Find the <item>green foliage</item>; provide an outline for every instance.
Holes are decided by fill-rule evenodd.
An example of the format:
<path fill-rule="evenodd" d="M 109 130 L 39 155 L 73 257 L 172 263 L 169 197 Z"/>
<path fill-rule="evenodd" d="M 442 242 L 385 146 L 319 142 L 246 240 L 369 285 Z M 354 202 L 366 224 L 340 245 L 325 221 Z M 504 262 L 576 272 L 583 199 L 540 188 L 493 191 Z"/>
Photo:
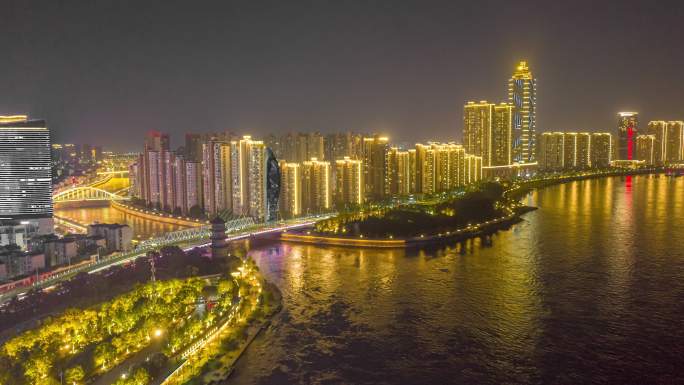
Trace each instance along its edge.
<path fill-rule="evenodd" d="M 497 203 L 502 202 L 504 188 L 500 183 L 486 182 L 476 186 L 459 196 L 454 198 L 447 194 L 433 202 L 420 204 L 405 205 L 391 209 L 381 206 L 371 210 L 356 212 L 348 212 L 317 223 L 315 228 L 318 232 L 352 236 L 357 235 L 374 238 L 399 237 L 410 237 L 450 230 L 493 218 L 501 215 L 502 211 L 497 207 Z"/>
<path fill-rule="evenodd" d="M 145 385 L 149 384 L 152 378 L 149 374 L 145 368 L 139 367 L 133 371 L 133 373 L 123 378 L 118 379 L 113 385 Z"/>
<path fill-rule="evenodd" d="M 85 372 L 81 366 L 77 365 L 77 366 L 67 369 L 64 374 L 64 380 L 66 384 L 73 385 L 80 385 L 84 383 L 83 381 L 85 378 Z"/>
<path fill-rule="evenodd" d="M 100 373 L 107 371 L 127 357 L 141 350 L 155 338 L 162 338 L 154 332 L 164 330 L 164 336 L 175 351 L 185 346 L 202 334 L 204 329 L 217 320 L 214 316 L 201 320 L 187 318 L 194 310 L 195 300 L 204 293 L 205 281 L 197 278 L 162 281 L 137 286 L 134 290 L 93 308 L 83 310 L 71 309 L 53 318 L 46 319 L 39 328 L 25 332 L 7 341 L 0 350 L 0 368 L 3 373 L 13 373 L 11 384 L 49 384 L 60 376 L 56 368 L 68 366 L 70 362 L 77 361 L 93 365 L 86 368 L 75 366 L 66 370 L 65 374 L 72 380 L 68 383 L 80 384 Z M 231 280 L 220 280 L 217 285 L 218 310 L 230 309 L 232 299 L 237 289 Z M 143 369 L 132 376 L 126 384 L 146 384 L 149 379 L 148 371 Z M 0 384 L 7 383 L 0 373 Z"/>

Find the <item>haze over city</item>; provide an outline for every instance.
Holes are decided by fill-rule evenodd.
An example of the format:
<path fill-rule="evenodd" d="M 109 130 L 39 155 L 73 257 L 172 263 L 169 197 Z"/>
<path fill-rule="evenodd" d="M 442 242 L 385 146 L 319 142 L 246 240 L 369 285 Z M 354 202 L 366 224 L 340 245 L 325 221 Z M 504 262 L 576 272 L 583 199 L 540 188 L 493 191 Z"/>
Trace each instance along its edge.
<path fill-rule="evenodd" d="M 203 2 L 199 4 L 163 1 L 34 2 L 4 1 L 1 11 L 3 59 L 0 65 L 0 82 L 7 91 L 0 95 L 0 114 L 23 113 L 48 120 L 55 142 L 105 142 L 114 150 L 137 150 L 140 135 L 151 128 L 169 132 L 179 146 L 182 133 L 231 130 L 237 133 L 263 134 L 290 131 L 320 131 L 324 133 L 347 130 L 383 133 L 398 141 L 447 140 L 460 139 L 463 103 L 469 100 L 505 101 L 506 75 L 519 60 L 528 60 L 538 80 L 538 131 L 563 130 L 606 130 L 614 127 L 616 111 L 639 110 L 644 121 L 657 118 L 674 119 L 681 110 L 679 94 L 684 82 L 680 73 L 684 52 L 678 48 L 682 34 L 682 9 L 670 2 L 575 2 L 569 3 L 484 1 L 464 3 L 444 1 L 372 2 Z"/>

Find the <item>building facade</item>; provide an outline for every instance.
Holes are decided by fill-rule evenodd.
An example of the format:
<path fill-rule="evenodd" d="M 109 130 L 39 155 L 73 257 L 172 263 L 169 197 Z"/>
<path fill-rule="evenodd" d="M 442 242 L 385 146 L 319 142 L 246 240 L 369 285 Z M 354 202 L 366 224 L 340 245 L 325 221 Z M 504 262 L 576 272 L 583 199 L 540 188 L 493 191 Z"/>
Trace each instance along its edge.
<path fill-rule="evenodd" d="M 41 120 L 30 120 L 25 116 L 0 116 L 0 187 L 0 220 L 13 220 L 34 223 L 38 234 L 47 234 L 53 231 L 52 183 L 50 134 L 45 121 Z"/>
<path fill-rule="evenodd" d="M 638 112 L 618 112 L 617 137 L 617 156 L 619 160 L 634 160 L 635 156 L 635 152 L 636 138 L 638 134 Z"/>
<path fill-rule="evenodd" d="M 513 161 L 520 163 L 531 163 L 535 161 L 536 151 L 536 102 L 537 82 L 528 66 L 526 61 L 521 61 L 517 66 L 515 71 L 508 82 L 508 103 L 513 106 Z"/>
<path fill-rule="evenodd" d="M 376 200 L 381 200 L 388 196 L 387 185 L 386 181 L 387 175 L 387 156 L 389 149 L 388 137 L 382 137 L 376 136 L 363 138 L 363 173 L 364 189 L 367 199 Z"/>
<path fill-rule="evenodd" d="M 363 162 L 360 160 L 352 159 L 348 157 L 335 161 L 336 169 L 336 178 L 335 203 L 338 208 L 350 207 L 360 205 L 364 203 L 365 199 L 363 175 Z"/>

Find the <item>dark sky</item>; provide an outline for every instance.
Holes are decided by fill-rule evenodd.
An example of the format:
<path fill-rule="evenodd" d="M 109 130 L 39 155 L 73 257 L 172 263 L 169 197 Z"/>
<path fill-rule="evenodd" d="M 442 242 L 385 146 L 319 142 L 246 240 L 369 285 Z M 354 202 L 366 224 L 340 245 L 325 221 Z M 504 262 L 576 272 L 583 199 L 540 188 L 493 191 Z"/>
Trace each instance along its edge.
<path fill-rule="evenodd" d="M 171 133 L 173 147 L 180 145 L 184 131 L 232 130 L 238 133 L 261 133 L 297 130 L 330 132 L 345 129 L 385 133 L 397 142 L 431 139 L 448 140 L 460 137 L 463 103 L 468 100 L 502 101 L 506 96 L 506 82 L 517 60 L 527 59 L 538 80 L 538 130 L 586 129 L 595 130 L 613 129 L 618 110 L 638 110 L 642 121 L 657 119 L 684 119 L 684 2 L 636 1 L 547 1 L 543 2 L 507 1 L 279 1 L 97 1 L 18 1 L 0 0 L 0 114 L 25 113 L 48 120 L 55 141 L 101 144 L 114 150 L 140 149 L 145 130 L 156 129 Z"/>

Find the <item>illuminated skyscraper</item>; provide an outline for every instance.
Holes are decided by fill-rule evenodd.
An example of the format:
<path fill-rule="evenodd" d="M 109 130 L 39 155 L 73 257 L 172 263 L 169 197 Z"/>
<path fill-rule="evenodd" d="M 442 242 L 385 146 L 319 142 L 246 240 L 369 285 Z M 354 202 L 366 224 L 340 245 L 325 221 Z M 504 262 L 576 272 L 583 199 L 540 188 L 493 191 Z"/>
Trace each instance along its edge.
<path fill-rule="evenodd" d="M 514 110 L 513 105 L 505 103 L 501 103 L 494 106 L 494 116 L 492 128 L 492 134 L 491 159 L 490 166 L 498 166 L 511 165 L 513 162 L 513 122 Z"/>
<path fill-rule="evenodd" d="M 281 175 L 277 160 L 274 153 L 270 148 L 266 147 L 265 151 L 265 214 L 264 221 L 273 221 L 278 219 L 278 210 L 279 198 L 281 187 Z"/>
<path fill-rule="evenodd" d="M 381 137 L 377 136 L 363 138 L 363 178 L 365 185 L 364 189 L 367 197 L 373 200 L 382 200 L 388 195 L 386 179 L 387 175 L 386 169 L 387 163 L 387 157 L 389 146 L 387 137 Z"/>
<path fill-rule="evenodd" d="M 388 190 L 390 195 L 406 195 L 410 194 L 411 175 L 413 174 L 410 167 L 410 159 L 409 152 L 394 147 L 389 150 L 387 160 L 387 182 L 389 186 Z"/>
<path fill-rule="evenodd" d="M 236 215 L 249 215 L 258 220 L 273 220 L 277 215 L 277 204 L 280 186 L 280 173 L 275 157 L 270 149 L 261 141 L 252 140 L 250 136 L 244 136 L 240 141 L 230 141 L 230 174 L 232 193 L 232 212 Z"/>
<path fill-rule="evenodd" d="M 604 168 L 609 167 L 612 160 L 612 155 L 613 151 L 612 146 L 612 135 L 609 133 L 592 133 L 590 140 L 590 166 L 593 168 Z"/>
<path fill-rule="evenodd" d="M 204 207 L 205 211 L 211 216 L 224 212 L 228 213 L 232 211 L 232 177 L 231 154 L 231 144 L 224 142 L 211 140 L 203 144 L 203 154 L 202 152 Z"/>
<path fill-rule="evenodd" d="M 330 209 L 332 205 L 331 182 L 331 172 L 330 163 L 325 161 L 320 161 L 313 157 L 310 161 L 303 162 L 301 168 L 302 213 L 307 214 L 313 214 L 322 212 Z"/>
<path fill-rule="evenodd" d="M 482 157 L 466 154 L 464 160 L 465 166 L 464 171 L 466 184 L 475 183 L 482 180 L 482 165 L 483 161 Z"/>
<path fill-rule="evenodd" d="M 563 158 L 562 169 L 573 169 L 576 163 L 577 145 L 577 133 L 573 132 L 569 133 L 562 133 L 563 141 Z"/>
<path fill-rule="evenodd" d="M 420 182 L 421 190 L 416 191 L 417 193 L 430 194 L 446 191 L 466 184 L 473 180 L 477 180 L 481 179 L 481 170 L 471 177 L 470 172 L 469 164 L 466 164 L 466 153 L 463 146 L 452 143 L 430 143 L 426 145 L 422 144 L 416 144 L 416 162 L 415 166 L 416 174 L 420 174 Z M 482 168 L 482 157 L 477 157 L 479 166 L 478 167 Z"/>
<path fill-rule="evenodd" d="M 668 164 L 684 160 L 684 122 L 680 121 L 651 121 L 648 125 L 648 134 L 655 136 L 655 157 L 658 164 Z"/>
<path fill-rule="evenodd" d="M 585 169 L 590 167 L 591 136 L 591 134 L 587 132 L 578 132 L 576 138 L 575 160 L 574 169 Z"/>
<path fill-rule="evenodd" d="M 560 132 L 545 132 L 540 135 L 539 150 L 539 157 L 538 162 L 540 170 L 554 171 L 563 170 L 565 157 L 564 152 L 565 145 L 564 138 L 564 133 Z"/>
<path fill-rule="evenodd" d="M 546 171 L 575 170 L 585 169 L 590 167 L 603 168 L 610 166 L 611 156 L 611 134 L 603 133 L 573 132 L 545 132 L 538 136 L 538 154 L 537 159 L 539 164 L 539 168 Z"/>
<path fill-rule="evenodd" d="M 653 135 L 638 135 L 636 138 L 636 160 L 644 161 L 646 165 L 654 165 L 656 160 L 655 153 L 655 145 L 656 137 Z"/>
<path fill-rule="evenodd" d="M 618 159 L 623 160 L 633 160 L 635 156 L 635 145 L 636 137 L 638 134 L 638 112 L 618 112 L 618 131 L 617 135 Z"/>
<path fill-rule="evenodd" d="M 415 149 L 408 149 L 409 177 L 409 193 L 416 193 L 417 191 L 417 153 Z"/>
<path fill-rule="evenodd" d="M 464 107 L 464 124 L 463 141 L 466 153 L 483 157 L 484 161 L 487 166 L 491 165 L 492 143 L 492 132 L 494 108 L 494 104 L 483 101 L 477 103 L 470 101 Z"/>
<path fill-rule="evenodd" d="M 665 121 L 650 121 L 647 126 L 647 134 L 653 136 L 654 140 L 654 159 L 657 164 L 662 164 L 666 163 L 667 143 L 667 139 L 668 123 Z"/>
<path fill-rule="evenodd" d="M 32 222 L 38 233 L 47 234 L 53 231 L 52 183 L 50 147 L 50 134 L 45 121 L 41 120 L 28 120 L 26 116 L 0 116 L 0 219 L 18 220 L 22 222 Z"/>
<path fill-rule="evenodd" d="M 509 80 L 508 85 L 508 102 L 513 105 L 513 158 L 514 162 L 523 163 L 535 162 L 536 146 L 536 81 L 527 65 L 527 61 L 520 61 L 513 75 Z"/>
<path fill-rule="evenodd" d="M 284 161 L 280 161 L 281 177 L 280 211 L 284 218 L 290 218 L 298 216 L 302 214 L 301 203 L 302 199 L 301 194 L 301 168 L 299 163 L 288 163 Z"/>
<path fill-rule="evenodd" d="M 139 177 L 141 198 L 149 205 L 162 207 L 162 194 L 161 190 L 165 187 L 163 161 L 165 157 L 162 153 L 169 151 L 169 135 L 156 131 L 151 131 L 146 134 L 144 145 L 144 150 L 140 160 L 142 163 L 142 172 Z"/>
<path fill-rule="evenodd" d="M 335 203 L 339 208 L 353 206 L 362 204 L 364 200 L 363 166 L 362 161 L 352 159 L 345 157 L 344 159 L 336 161 L 336 184 Z"/>
<path fill-rule="evenodd" d="M 186 161 L 185 164 L 186 171 L 185 173 L 186 181 L 185 185 L 186 189 L 186 197 L 187 201 L 186 206 L 186 212 L 188 213 L 195 207 L 202 209 L 202 198 L 203 194 L 202 187 L 202 181 L 201 162 Z"/>
<path fill-rule="evenodd" d="M 481 156 L 486 167 L 508 165 L 512 164 L 513 116 L 513 106 L 506 103 L 496 105 L 483 100 L 478 103 L 468 102 L 464 107 L 464 125 L 463 140 L 466 153 Z"/>
<path fill-rule="evenodd" d="M 266 217 L 266 154 L 266 148 L 262 141 L 250 141 L 248 148 L 248 163 L 246 166 L 247 171 L 246 176 L 248 180 L 248 199 L 249 205 L 248 214 L 253 217 L 259 220 L 264 220 Z"/>
<path fill-rule="evenodd" d="M 667 158 L 668 162 L 680 162 L 684 160 L 684 121 L 668 121 L 667 140 Z"/>

